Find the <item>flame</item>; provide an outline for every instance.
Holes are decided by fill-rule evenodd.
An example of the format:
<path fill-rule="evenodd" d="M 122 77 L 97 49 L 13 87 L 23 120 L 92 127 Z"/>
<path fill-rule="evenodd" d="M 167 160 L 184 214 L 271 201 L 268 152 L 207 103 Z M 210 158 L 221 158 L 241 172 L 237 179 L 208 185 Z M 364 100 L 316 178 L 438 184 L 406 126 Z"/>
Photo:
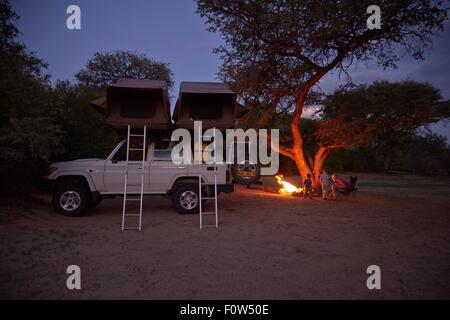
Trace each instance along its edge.
<path fill-rule="evenodd" d="M 303 189 L 301 187 L 297 187 L 288 182 L 283 180 L 283 175 L 281 174 L 277 175 L 275 177 L 278 183 L 279 184 L 283 187 L 279 189 L 279 193 L 284 194 L 290 194 L 296 192 L 301 192 Z"/>

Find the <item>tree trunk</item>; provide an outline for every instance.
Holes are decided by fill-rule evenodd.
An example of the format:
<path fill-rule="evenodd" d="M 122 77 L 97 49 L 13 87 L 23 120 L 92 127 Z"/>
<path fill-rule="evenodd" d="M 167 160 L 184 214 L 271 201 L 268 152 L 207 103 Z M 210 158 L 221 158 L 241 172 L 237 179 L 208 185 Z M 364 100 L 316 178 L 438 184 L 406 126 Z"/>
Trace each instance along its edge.
<path fill-rule="evenodd" d="M 310 78 L 306 82 L 299 92 L 295 105 L 295 109 L 291 123 L 291 129 L 293 140 L 292 148 L 288 149 L 287 155 L 292 158 L 295 162 L 303 182 L 307 175 L 307 174 L 311 174 L 311 178 L 315 189 L 318 189 L 320 184 L 320 175 L 323 168 L 323 163 L 331 149 L 326 147 L 320 147 L 314 158 L 314 164 L 306 158 L 303 148 L 303 138 L 300 127 L 300 121 L 304 105 L 307 95 L 312 87 L 329 71 L 333 69 L 343 58 L 345 56 L 345 52 L 340 52 L 327 67 L 320 67 L 318 71 Z"/>
<path fill-rule="evenodd" d="M 294 155 L 295 158 L 294 159 L 295 162 L 301 178 L 302 183 L 306 178 L 307 174 L 311 174 L 313 180 L 313 178 L 312 171 L 306 163 L 303 155 Z M 313 182 L 314 184 L 314 179 Z"/>
<path fill-rule="evenodd" d="M 320 176 L 323 170 L 324 163 L 332 148 L 328 147 L 321 146 L 317 152 L 314 158 L 314 176 L 313 185 L 315 190 L 321 190 Z"/>
<path fill-rule="evenodd" d="M 293 138 L 292 152 L 293 158 L 299 171 L 302 181 L 306 178 L 307 174 L 311 174 L 312 170 L 309 165 L 305 156 L 303 148 L 303 138 L 300 127 L 300 122 L 304 100 L 305 99 L 299 99 L 297 102 L 296 109 L 294 113 L 293 118 L 291 124 L 291 130 Z"/>

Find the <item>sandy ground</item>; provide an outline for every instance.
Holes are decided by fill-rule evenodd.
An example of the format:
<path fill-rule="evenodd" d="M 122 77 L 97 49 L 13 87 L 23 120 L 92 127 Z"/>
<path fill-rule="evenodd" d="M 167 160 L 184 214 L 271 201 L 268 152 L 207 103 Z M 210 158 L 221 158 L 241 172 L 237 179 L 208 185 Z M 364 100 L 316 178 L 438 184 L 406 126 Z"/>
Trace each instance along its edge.
<path fill-rule="evenodd" d="M 240 187 L 234 194 L 220 196 L 220 229 L 199 230 L 197 215 L 179 215 L 172 210 L 170 200 L 160 197 L 147 197 L 145 201 L 144 228 L 142 232 L 121 232 L 121 200 L 106 200 L 82 218 L 67 218 L 54 213 L 48 203 L 27 208 L 0 207 L 0 298 L 55 299 L 114 299 L 298 299 L 323 298 L 378 299 L 407 298 L 415 299 L 450 298 L 450 184 L 448 180 L 428 179 L 408 176 L 394 177 L 372 175 L 360 177 L 360 188 L 355 198 L 345 197 L 335 201 L 322 201 L 319 197 L 312 200 L 272 194 Z M 82 291 L 69 291 L 66 287 L 66 267 L 72 264 L 80 265 L 82 274 Z M 366 268 L 373 263 L 381 267 L 381 290 L 369 291 L 366 286 Z"/>

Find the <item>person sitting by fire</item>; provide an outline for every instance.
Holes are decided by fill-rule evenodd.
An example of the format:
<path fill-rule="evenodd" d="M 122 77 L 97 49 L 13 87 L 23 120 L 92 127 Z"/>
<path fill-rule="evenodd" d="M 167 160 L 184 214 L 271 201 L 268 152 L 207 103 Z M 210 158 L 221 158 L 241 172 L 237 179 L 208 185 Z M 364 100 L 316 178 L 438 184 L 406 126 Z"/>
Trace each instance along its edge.
<path fill-rule="evenodd" d="M 345 180 L 337 175 L 338 174 L 333 174 L 332 177 L 332 196 L 335 197 L 336 197 L 336 191 L 342 191 L 351 189 L 351 187 L 350 183 Z"/>
<path fill-rule="evenodd" d="M 304 191 L 304 197 L 307 198 L 312 199 L 312 185 L 311 174 L 307 174 L 307 178 L 305 179 L 303 183 Z"/>

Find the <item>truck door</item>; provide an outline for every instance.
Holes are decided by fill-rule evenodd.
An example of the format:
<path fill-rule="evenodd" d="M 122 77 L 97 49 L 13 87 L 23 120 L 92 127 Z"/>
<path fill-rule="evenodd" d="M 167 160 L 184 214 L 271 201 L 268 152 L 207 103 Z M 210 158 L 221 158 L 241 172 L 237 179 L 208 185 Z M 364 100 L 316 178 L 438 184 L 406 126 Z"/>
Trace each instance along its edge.
<path fill-rule="evenodd" d="M 104 178 L 105 192 L 111 194 L 122 194 L 124 191 L 124 179 L 127 166 L 126 159 L 126 154 L 127 150 L 126 145 L 126 141 L 123 141 L 116 153 L 109 157 L 105 163 Z M 130 151 L 130 155 L 128 165 L 128 182 L 127 193 L 140 193 L 140 189 L 142 168 L 142 151 Z M 148 192 L 149 188 L 149 181 L 148 177 L 149 171 L 149 164 L 147 159 L 148 148 L 147 146 L 145 155 L 146 161 L 144 167 L 144 192 Z M 136 148 L 136 146 L 132 146 L 132 148 Z M 142 148 L 141 144 L 140 148 Z"/>
<path fill-rule="evenodd" d="M 150 157 L 150 189 L 152 193 L 159 193 L 163 194 L 167 193 L 169 186 L 173 179 L 180 175 L 185 175 L 187 170 L 185 165 L 177 165 L 172 162 L 171 154 L 173 145 L 170 141 L 157 141 L 149 151 L 153 153 Z"/>

